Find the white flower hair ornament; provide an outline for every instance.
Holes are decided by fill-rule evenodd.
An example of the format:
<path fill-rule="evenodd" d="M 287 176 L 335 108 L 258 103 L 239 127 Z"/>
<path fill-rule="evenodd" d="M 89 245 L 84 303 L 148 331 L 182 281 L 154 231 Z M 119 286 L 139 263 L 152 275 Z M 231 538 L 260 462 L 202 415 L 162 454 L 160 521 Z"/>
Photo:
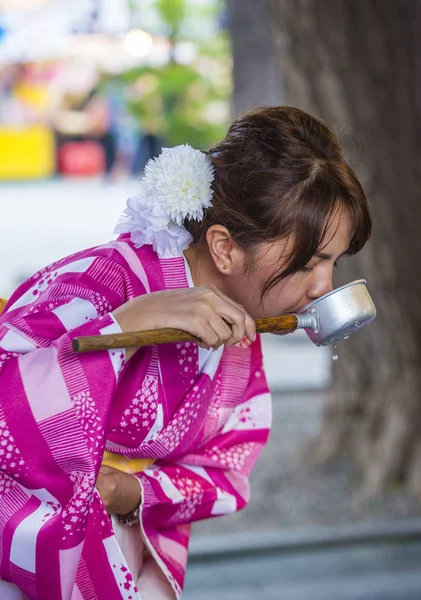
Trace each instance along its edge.
<path fill-rule="evenodd" d="M 129 233 L 132 241 L 137 248 L 147 244 L 152 245 L 159 257 L 168 256 L 180 256 L 192 241 L 192 237 L 183 225 L 185 218 L 201 221 L 204 215 L 204 211 L 212 206 L 212 193 L 211 184 L 214 178 L 213 166 L 204 153 L 187 145 L 182 145 L 172 148 L 164 148 L 157 158 L 149 160 L 144 171 L 144 176 L 140 182 L 140 192 L 138 197 L 128 199 L 127 207 L 115 229 L 115 233 Z"/>

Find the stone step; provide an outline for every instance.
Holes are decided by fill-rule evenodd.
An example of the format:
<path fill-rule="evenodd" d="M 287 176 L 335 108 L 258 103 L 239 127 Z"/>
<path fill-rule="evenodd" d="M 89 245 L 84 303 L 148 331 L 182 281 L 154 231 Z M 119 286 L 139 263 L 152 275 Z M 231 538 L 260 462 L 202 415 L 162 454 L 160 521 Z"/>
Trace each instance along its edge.
<path fill-rule="evenodd" d="M 187 588 L 182 600 L 255 600 L 259 598 L 263 600 L 421 600 L 421 575 L 417 570 L 400 574 L 385 574 L 378 576 L 344 578 L 338 581 L 324 581 L 315 583 L 282 585 L 278 583 L 272 584 L 263 582 L 258 586 L 251 586 L 246 582 L 242 585 L 236 587 L 232 581 L 226 589 L 216 590 L 207 586 L 205 580 L 198 590 Z M 244 565 L 238 566 L 244 573 Z M 218 573 L 214 572 L 214 578 L 218 578 Z"/>
<path fill-rule="evenodd" d="M 259 597 L 265 600 L 419 600 L 421 596 L 421 571 L 419 567 L 421 555 L 421 539 L 400 539 L 367 543 L 357 543 L 304 550 L 272 551 L 266 552 L 261 547 L 253 556 L 239 552 L 206 561 L 203 556 L 199 561 L 193 557 L 188 569 L 183 600 L 210 600 L 214 598 L 221 600 L 251 600 Z"/>

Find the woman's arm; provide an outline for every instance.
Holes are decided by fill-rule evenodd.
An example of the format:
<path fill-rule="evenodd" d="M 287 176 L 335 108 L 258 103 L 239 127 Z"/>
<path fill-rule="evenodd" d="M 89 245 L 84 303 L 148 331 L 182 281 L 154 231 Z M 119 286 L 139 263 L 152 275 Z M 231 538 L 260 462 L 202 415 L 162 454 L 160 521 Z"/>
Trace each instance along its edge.
<path fill-rule="evenodd" d="M 123 363 L 124 351 L 76 355 L 72 349 L 73 337 L 88 335 L 98 335 L 122 331 L 109 311 L 124 301 L 119 290 L 125 290 L 114 264 L 107 259 L 93 258 L 87 271 L 81 273 L 80 264 L 68 263 L 56 279 L 41 290 L 40 278 L 29 282 L 13 296 L 0 320 L 0 439 L 7 442 L 7 450 L 0 454 L 0 544 L 11 543 L 11 551 L 3 554 L 0 566 L 0 578 L 16 583 L 30 598 L 34 598 L 34 585 L 41 590 L 50 576 L 43 569 L 43 565 L 58 565 L 62 549 L 77 547 L 85 541 L 90 513 L 101 516 L 103 510 L 95 496 L 94 488 L 103 453 L 111 406 Z M 76 556 L 67 563 L 66 576 L 70 582 L 75 578 L 80 558 Z M 112 270 L 114 275 L 109 287 L 101 282 L 101 273 Z M 61 598 L 53 586 L 48 593 L 39 591 L 39 597 Z"/>
<path fill-rule="evenodd" d="M 214 286 L 201 286 L 194 288 L 186 288 L 156 292 L 151 296 L 137 297 L 114 310 L 113 315 L 124 332 L 148 330 L 152 329 L 173 328 L 188 332 L 200 340 L 199 345 L 206 348 L 212 347 L 216 349 L 222 345 L 229 347 L 239 342 L 246 336 L 253 342 L 256 328 L 254 321 L 242 307 L 226 296 Z M 126 361 L 136 352 L 136 348 L 127 348 Z"/>

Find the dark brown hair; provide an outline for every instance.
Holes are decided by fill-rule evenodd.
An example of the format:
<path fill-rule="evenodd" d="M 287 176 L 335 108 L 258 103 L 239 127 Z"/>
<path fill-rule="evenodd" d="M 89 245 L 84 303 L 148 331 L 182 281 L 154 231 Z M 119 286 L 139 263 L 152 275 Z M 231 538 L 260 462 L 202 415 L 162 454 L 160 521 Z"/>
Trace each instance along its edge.
<path fill-rule="evenodd" d="M 210 225 L 219 224 L 225 226 L 239 246 L 252 256 L 255 248 L 261 243 L 294 236 L 293 249 L 285 267 L 267 282 L 263 293 L 267 292 L 276 282 L 303 269 L 320 248 L 331 220 L 338 210 L 347 209 L 353 224 L 353 232 L 348 254 L 355 254 L 364 246 L 371 233 L 371 216 L 364 192 L 354 172 L 344 159 L 337 137 L 322 120 L 294 107 L 274 106 L 251 112 L 233 122 L 223 140 L 207 152 L 215 171 L 213 205 L 201 222 L 191 221 L 185 223 L 195 243 L 201 243 Z"/>

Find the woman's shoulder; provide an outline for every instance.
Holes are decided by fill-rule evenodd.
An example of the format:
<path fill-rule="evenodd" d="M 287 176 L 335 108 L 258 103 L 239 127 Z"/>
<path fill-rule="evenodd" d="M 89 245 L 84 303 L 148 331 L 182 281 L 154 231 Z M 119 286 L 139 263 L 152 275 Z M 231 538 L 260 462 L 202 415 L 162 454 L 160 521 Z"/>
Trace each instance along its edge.
<path fill-rule="evenodd" d="M 120 303 L 142 294 L 178 287 L 188 287 L 183 256 L 168 260 L 159 258 L 150 244 L 137 249 L 128 234 L 124 234 L 104 244 L 84 249 L 60 259 L 39 270 L 20 284 L 7 303 L 7 309 L 29 303 L 51 295 L 63 297 L 75 294 L 86 294 L 90 290 L 109 296 Z"/>
<path fill-rule="evenodd" d="M 20 284 L 8 300 L 6 308 L 8 309 L 30 304 L 48 296 L 61 297 L 82 294 L 86 294 L 90 290 L 102 293 L 107 290 L 113 295 L 120 297 L 120 302 L 145 292 L 147 288 L 135 273 L 141 269 L 142 273 L 146 273 L 145 267 L 140 267 L 140 258 L 133 251 L 127 241 L 119 239 L 100 245 L 84 249 L 64 257 L 40 269 Z"/>
<path fill-rule="evenodd" d="M 170 289 L 187 288 L 193 286 L 190 271 L 186 260 L 183 254 L 177 255 L 169 253 L 159 257 L 151 244 L 145 244 L 141 247 L 137 247 L 130 238 L 130 234 L 121 234 L 115 242 L 111 242 L 105 247 L 109 250 L 110 248 L 120 254 L 120 258 L 126 262 L 127 268 L 131 269 L 134 276 L 140 279 L 147 292 L 152 292 Z"/>
<path fill-rule="evenodd" d="M 117 278 L 122 277 L 136 278 L 140 271 L 147 272 L 154 269 L 159 260 L 153 252 L 147 252 L 146 248 L 136 249 L 128 236 L 122 236 L 103 244 L 83 249 L 60 259 L 41 269 L 27 280 L 51 279 L 63 274 L 77 274 L 81 276 L 87 274 L 94 279 L 100 278 L 104 275 Z"/>

